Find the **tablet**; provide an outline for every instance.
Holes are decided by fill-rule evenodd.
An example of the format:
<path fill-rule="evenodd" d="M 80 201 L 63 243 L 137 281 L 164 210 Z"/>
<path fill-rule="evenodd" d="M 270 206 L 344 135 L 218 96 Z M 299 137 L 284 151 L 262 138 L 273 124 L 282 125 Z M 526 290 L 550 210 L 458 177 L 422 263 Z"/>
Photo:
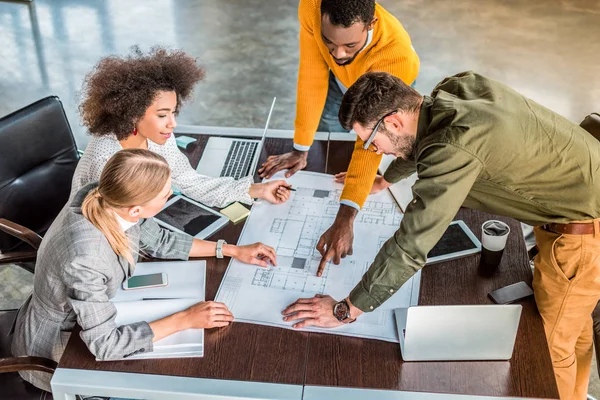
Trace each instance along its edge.
<path fill-rule="evenodd" d="M 430 264 L 458 258 L 481 252 L 481 243 L 462 220 L 458 220 L 450 223 L 447 229 L 438 242 L 428 254 L 426 264 Z"/>
<path fill-rule="evenodd" d="M 179 195 L 170 199 L 159 213 L 154 217 L 158 224 L 166 228 L 176 232 L 185 233 L 199 239 L 207 238 L 229 222 L 228 218 L 206 206 L 185 197 Z"/>

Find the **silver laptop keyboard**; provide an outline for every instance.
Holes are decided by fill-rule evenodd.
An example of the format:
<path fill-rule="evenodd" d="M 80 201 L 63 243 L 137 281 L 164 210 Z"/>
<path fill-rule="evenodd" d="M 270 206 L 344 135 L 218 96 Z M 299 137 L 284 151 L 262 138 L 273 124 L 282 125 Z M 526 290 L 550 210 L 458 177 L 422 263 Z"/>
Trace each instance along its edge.
<path fill-rule="evenodd" d="M 239 141 L 234 140 L 231 145 L 220 175 L 222 177 L 232 177 L 237 180 L 243 177 L 248 176 L 250 167 L 258 144 L 257 142 Z"/>

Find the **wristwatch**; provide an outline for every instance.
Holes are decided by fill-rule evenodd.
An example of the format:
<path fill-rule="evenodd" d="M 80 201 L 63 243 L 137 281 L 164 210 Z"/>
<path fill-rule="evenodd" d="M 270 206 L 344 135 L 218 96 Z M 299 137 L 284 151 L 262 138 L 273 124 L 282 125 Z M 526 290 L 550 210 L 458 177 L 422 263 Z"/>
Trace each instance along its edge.
<path fill-rule="evenodd" d="M 350 307 L 345 299 L 336 303 L 333 309 L 333 314 L 337 320 L 343 323 L 352 323 L 356 321 L 356 318 L 352 319 L 350 313 Z"/>
<path fill-rule="evenodd" d="M 227 244 L 226 240 L 220 239 L 217 241 L 216 248 L 216 258 L 222 259 L 223 257 L 224 259 L 223 252 L 223 245 Z"/>

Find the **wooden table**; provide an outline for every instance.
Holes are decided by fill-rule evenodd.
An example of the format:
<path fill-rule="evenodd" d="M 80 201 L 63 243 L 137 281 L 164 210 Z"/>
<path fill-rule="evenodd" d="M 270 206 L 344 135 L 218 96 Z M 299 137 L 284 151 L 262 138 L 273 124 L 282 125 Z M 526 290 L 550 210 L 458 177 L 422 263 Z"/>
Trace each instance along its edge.
<path fill-rule="evenodd" d="M 259 325 L 235 323 L 228 328 L 205 331 L 205 354 L 204 358 L 96 362 L 78 335 L 72 335 L 52 382 L 55 396 L 69 398 L 76 388 L 85 393 L 149 398 L 212 398 L 213 394 L 226 398 L 345 398 L 438 398 L 430 394 L 404 393 L 419 392 L 453 394 L 444 398 L 462 399 L 464 395 L 559 399 L 541 319 L 532 298 L 522 302 L 523 308 L 513 357 L 510 361 L 466 362 L 402 362 L 399 344 L 334 335 L 301 332 Z M 491 277 L 479 270 L 479 255 L 428 266 L 422 270 L 420 305 L 492 304 L 486 295 L 491 290 L 523 280 L 531 285 L 532 275 L 518 221 L 500 217 L 510 225 L 512 231 L 500 267 Z M 346 170 L 352 153 L 353 141 L 316 141 L 309 153 L 307 171 L 334 173 Z M 214 299 L 229 261 L 207 258 L 207 276 L 206 299 Z M 480 239 L 482 221 L 499 217 L 472 210 L 461 209 L 456 217 L 463 220 Z M 267 138 L 262 158 L 292 150 L 291 140 Z M 198 136 L 198 141 L 187 148 L 185 152 L 193 166 L 197 165 L 208 136 Z M 243 224 L 230 224 L 215 235 L 233 244 L 238 240 Z"/>

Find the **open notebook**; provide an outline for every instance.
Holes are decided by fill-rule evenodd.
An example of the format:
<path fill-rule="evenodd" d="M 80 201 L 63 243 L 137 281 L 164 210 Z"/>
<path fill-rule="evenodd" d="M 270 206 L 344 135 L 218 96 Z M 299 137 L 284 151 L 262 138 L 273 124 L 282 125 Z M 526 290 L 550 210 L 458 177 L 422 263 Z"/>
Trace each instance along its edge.
<path fill-rule="evenodd" d="M 205 300 L 205 285 L 206 263 L 201 261 L 174 262 L 154 262 L 137 264 L 134 276 L 165 272 L 167 276 L 168 284 L 162 287 L 128 290 L 119 289 L 115 297 L 111 300 L 117 309 L 116 326 L 142 321 L 151 322 L 186 309 L 192 305 Z M 154 352 L 138 353 L 127 358 L 128 360 L 135 359 L 198 357 L 203 357 L 203 349 L 204 334 L 203 329 L 190 329 L 173 334 L 154 343 Z"/>

